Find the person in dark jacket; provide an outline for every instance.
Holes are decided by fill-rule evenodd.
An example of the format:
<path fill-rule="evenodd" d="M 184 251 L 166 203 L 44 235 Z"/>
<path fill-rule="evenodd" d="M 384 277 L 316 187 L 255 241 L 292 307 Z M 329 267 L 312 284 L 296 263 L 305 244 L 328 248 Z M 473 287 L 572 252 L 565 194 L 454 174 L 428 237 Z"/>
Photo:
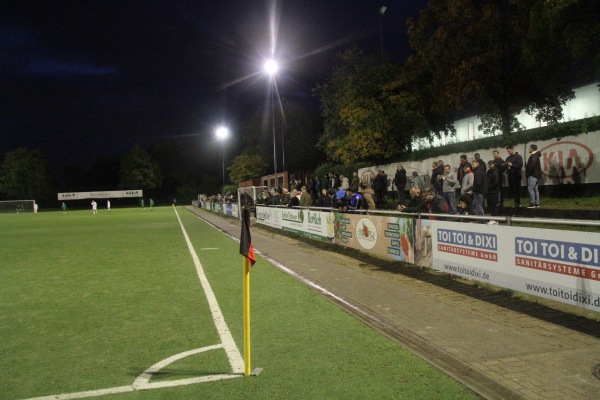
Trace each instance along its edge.
<path fill-rule="evenodd" d="M 432 162 L 432 174 L 430 182 L 432 187 L 434 187 L 437 194 L 443 197 L 442 186 L 442 181 L 437 178 L 442 175 L 443 175 L 444 171 L 444 165 L 442 159 L 437 162 Z"/>
<path fill-rule="evenodd" d="M 268 204 L 273 206 L 280 205 L 281 203 L 281 197 L 277 191 L 276 190 L 272 190 L 271 196 L 268 201 Z"/>
<path fill-rule="evenodd" d="M 448 206 L 445 200 L 442 196 L 437 195 L 434 188 L 431 187 L 424 190 L 423 197 L 424 202 L 420 203 L 417 207 L 402 207 L 400 211 L 407 212 L 419 212 L 437 214 L 443 214 L 448 213 Z"/>
<path fill-rule="evenodd" d="M 287 207 L 290 208 L 295 207 L 299 207 L 300 205 L 300 192 L 295 189 L 293 189 L 290 196 L 290 200 L 287 204 Z"/>
<path fill-rule="evenodd" d="M 326 190 L 324 187 L 321 191 L 321 195 L 318 200 L 318 207 L 331 208 L 332 206 L 332 198 L 329 193 L 327 188 Z"/>
<path fill-rule="evenodd" d="M 498 215 L 498 208 L 499 204 L 498 191 L 501 190 L 501 185 L 500 176 L 493 160 L 488 162 L 487 179 L 488 184 L 487 199 L 488 211 L 490 215 Z"/>
<path fill-rule="evenodd" d="M 471 167 L 471 164 L 467 161 L 467 157 L 465 153 L 460 156 L 460 163 L 458 167 L 457 174 L 457 178 L 459 183 L 462 184 L 465 173 L 465 167 Z"/>
<path fill-rule="evenodd" d="M 504 195 L 503 194 L 504 177 L 505 167 L 505 161 L 501 158 L 498 150 L 493 150 L 492 154 L 493 158 L 493 162 L 495 166 L 495 168 L 498 173 L 499 177 L 498 197 L 497 206 L 500 210 L 503 206 Z"/>
<path fill-rule="evenodd" d="M 528 208 L 535 208 L 539 207 L 539 199 L 538 182 L 541 177 L 541 152 L 537 150 L 537 145 L 531 144 L 529 148 L 529 156 L 525 170 L 526 171 L 527 185 L 529 193 L 530 199 L 530 203 Z"/>
<path fill-rule="evenodd" d="M 522 156 L 517 153 L 513 146 L 508 146 L 506 149 L 509 155 L 505 161 L 505 169 L 508 179 L 509 195 L 513 197 L 514 201 L 513 207 L 521 207 L 521 197 L 520 190 L 521 186 L 522 170 L 524 165 Z"/>
<path fill-rule="evenodd" d="M 405 204 L 400 204 L 396 207 L 398 211 L 409 212 L 421 212 L 424 201 L 423 197 L 421 195 L 421 189 L 416 186 L 411 187 L 409 192 L 410 196 L 409 201 Z"/>
<path fill-rule="evenodd" d="M 462 195 L 461 195 L 459 199 L 458 214 L 465 215 L 475 215 L 475 211 L 473 205 L 473 198 L 470 194 L 466 193 Z"/>
<path fill-rule="evenodd" d="M 473 189 L 474 207 L 477 215 L 484 215 L 483 202 L 484 204 L 484 198 L 487 192 L 487 178 L 486 174 L 484 170 L 481 166 L 479 160 L 472 160 L 472 166 L 474 174 Z"/>
<path fill-rule="evenodd" d="M 377 171 L 376 175 L 373 182 L 373 188 L 375 192 L 376 196 L 376 205 L 379 206 L 384 203 L 384 198 L 385 192 L 387 188 L 387 178 L 383 171 Z"/>
<path fill-rule="evenodd" d="M 396 187 L 398 195 L 398 204 L 404 204 L 406 198 L 406 194 L 405 190 L 407 182 L 407 176 L 406 171 L 403 167 L 402 164 L 398 164 L 396 172 L 394 178 L 394 183 Z"/>

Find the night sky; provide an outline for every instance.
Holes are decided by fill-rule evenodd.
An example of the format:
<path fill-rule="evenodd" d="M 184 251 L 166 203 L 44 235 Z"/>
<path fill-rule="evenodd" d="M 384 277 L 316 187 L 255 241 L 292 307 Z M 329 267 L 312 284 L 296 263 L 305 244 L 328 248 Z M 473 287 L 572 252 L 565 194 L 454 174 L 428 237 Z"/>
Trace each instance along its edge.
<path fill-rule="evenodd" d="M 356 44 L 368 53 L 381 54 L 380 30 L 383 26 L 383 48 L 385 56 L 401 62 L 407 57 L 406 20 L 425 6 L 426 0 L 279 0 L 141 1 L 135 0 L 97 1 L 42 1 L 4 0 L 0 5 L 0 156 L 21 145 L 40 149 L 53 166 L 78 165 L 84 169 L 100 157 L 122 155 L 135 144 L 147 145 L 160 140 L 195 135 L 202 139 L 204 151 L 215 152 L 214 128 L 225 121 L 235 135 L 243 135 L 242 120 L 255 107 L 263 107 L 268 92 L 267 79 L 262 71 L 264 61 L 271 56 L 271 37 L 276 39 L 275 57 L 282 66 L 276 80 L 280 95 L 315 104 L 310 92 L 316 83 L 326 81 L 333 68 L 336 54 Z M 382 5 L 388 7 L 382 17 L 379 11 Z"/>

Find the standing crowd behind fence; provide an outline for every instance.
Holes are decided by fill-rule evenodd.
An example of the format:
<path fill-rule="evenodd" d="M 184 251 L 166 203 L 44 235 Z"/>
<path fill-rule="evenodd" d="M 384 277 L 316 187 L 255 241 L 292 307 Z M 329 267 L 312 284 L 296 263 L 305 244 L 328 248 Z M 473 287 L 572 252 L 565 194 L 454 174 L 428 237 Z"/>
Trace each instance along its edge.
<path fill-rule="evenodd" d="M 333 208 L 345 211 L 387 209 L 394 209 L 405 212 L 440 213 L 470 215 L 500 215 L 507 202 L 514 208 L 521 208 L 521 176 L 525 174 L 530 199 L 528 208 L 540 207 L 538 182 L 541 177 L 541 154 L 536 145 L 530 144 L 527 161 L 511 146 L 506 148 L 506 159 L 502 158 L 500 150 L 493 150 L 492 159 L 486 162 L 482 160 L 478 152 L 469 158 L 466 154 L 461 155 L 459 164 L 454 166 L 441 160 L 432 163 L 431 170 L 427 175 L 421 175 L 414 171 L 409 176 L 401 163 L 397 164 L 397 168 L 394 176 L 391 180 L 382 169 L 360 179 L 357 171 L 351 178 L 331 172 L 324 177 L 311 176 L 305 180 L 299 179 L 290 180 L 289 187 L 261 188 L 256 195 L 256 204 L 272 206 Z M 207 197 L 211 202 L 230 203 L 238 201 L 232 192 Z M 397 190 L 389 192 L 390 182 Z M 398 199 L 390 202 L 389 195 Z"/>

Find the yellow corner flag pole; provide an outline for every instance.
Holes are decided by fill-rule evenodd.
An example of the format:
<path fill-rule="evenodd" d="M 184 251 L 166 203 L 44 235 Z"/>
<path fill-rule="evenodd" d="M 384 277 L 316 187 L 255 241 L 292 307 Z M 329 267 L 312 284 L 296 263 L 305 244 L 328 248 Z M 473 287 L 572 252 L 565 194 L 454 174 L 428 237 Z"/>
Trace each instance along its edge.
<path fill-rule="evenodd" d="M 242 211 L 242 228 L 240 238 L 240 252 L 243 256 L 243 297 L 244 331 L 244 376 L 257 375 L 263 370 L 258 367 L 255 372 L 250 373 L 251 367 L 250 332 L 250 267 L 255 263 L 256 259 L 250 233 L 250 210 L 245 208 Z"/>
<path fill-rule="evenodd" d="M 250 332 L 250 271 L 249 260 L 245 257 L 243 257 L 243 292 L 244 336 L 244 376 L 247 377 L 250 375 L 251 365 Z"/>

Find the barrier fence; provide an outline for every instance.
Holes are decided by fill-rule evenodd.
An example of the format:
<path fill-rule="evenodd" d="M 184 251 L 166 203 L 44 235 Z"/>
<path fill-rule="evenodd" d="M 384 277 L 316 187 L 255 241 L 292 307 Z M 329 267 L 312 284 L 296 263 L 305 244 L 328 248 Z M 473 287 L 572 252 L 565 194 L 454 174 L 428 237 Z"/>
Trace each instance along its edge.
<path fill-rule="evenodd" d="M 600 312 L 600 233 L 572 231 L 480 223 L 482 219 L 488 221 L 490 217 L 481 217 L 417 214 L 383 211 L 352 214 L 327 209 L 271 207 L 257 205 L 256 210 L 256 223 L 325 241 L 344 247 L 363 251 L 379 258 L 394 261 L 402 261 L 458 276 Z M 527 222 L 577 225 L 600 226 L 600 221 L 547 220 L 527 218 L 491 217 L 502 222 Z M 203 203 L 203 208 L 233 216 L 239 215 L 237 204 Z"/>

